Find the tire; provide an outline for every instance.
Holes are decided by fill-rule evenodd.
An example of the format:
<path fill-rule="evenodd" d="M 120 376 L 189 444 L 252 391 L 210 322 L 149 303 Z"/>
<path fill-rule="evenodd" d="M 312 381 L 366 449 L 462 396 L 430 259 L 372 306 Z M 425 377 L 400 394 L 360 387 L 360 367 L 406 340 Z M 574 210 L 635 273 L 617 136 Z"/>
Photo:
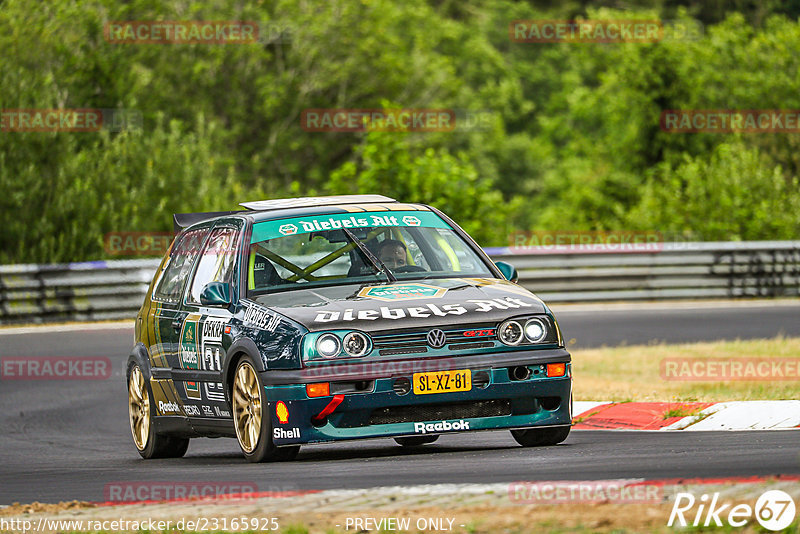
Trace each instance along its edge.
<path fill-rule="evenodd" d="M 254 364 L 247 355 L 238 362 L 230 389 L 232 412 L 237 439 L 243 454 L 248 462 L 256 463 L 268 461 L 285 461 L 294 459 L 299 452 L 300 446 L 276 447 L 272 440 L 271 423 L 269 415 L 265 413 L 264 386 Z"/>
<path fill-rule="evenodd" d="M 154 428 L 152 407 L 155 405 L 149 385 L 141 369 L 138 364 L 133 364 L 128 375 L 129 421 L 133 440 L 138 452 L 144 459 L 167 458 L 178 458 L 184 456 L 188 448 L 189 438 L 181 438 L 155 433 Z"/>
<path fill-rule="evenodd" d="M 570 432 L 571 426 L 559 426 L 561 427 L 537 428 L 518 430 L 511 430 L 512 437 L 523 447 L 548 446 L 555 445 L 564 441 L 568 436 Z"/>
<path fill-rule="evenodd" d="M 418 436 L 400 437 L 394 438 L 395 442 L 399 445 L 405 447 L 414 447 L 423 445 L 435 442 L 439 437 L 439 435 L 435 435 L 431 436 Z"/>

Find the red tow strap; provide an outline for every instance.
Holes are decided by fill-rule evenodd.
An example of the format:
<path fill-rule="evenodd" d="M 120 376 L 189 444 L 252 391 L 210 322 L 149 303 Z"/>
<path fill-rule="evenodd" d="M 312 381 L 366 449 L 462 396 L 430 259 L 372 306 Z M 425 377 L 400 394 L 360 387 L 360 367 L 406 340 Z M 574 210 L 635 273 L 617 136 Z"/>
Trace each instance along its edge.
<path fill-rule="evenodd" d="M 341 404 L 344 398 L 344 394 L 338 394 L 333 396 L 333 397 L 327 406 L 317 415 L 312 420 L 318 421 L 322 420 L 335 411 L 337 407 Z"/>

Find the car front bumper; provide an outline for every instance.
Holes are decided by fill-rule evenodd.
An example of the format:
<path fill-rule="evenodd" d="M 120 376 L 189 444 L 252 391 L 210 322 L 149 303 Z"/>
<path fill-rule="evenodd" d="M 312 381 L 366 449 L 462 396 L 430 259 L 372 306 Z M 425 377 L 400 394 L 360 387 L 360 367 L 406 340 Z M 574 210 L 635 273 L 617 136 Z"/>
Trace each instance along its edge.
<path fill-rule="evenodd" d="M 317 372 L 312 374 L 307 371 L 268 371 L 262 374 L 267 402 L 265 415 L 270 416 L 274 442 L 277 446 L 355 439 L 442 434 L 451 432 L 570 425 L 571 419 L 572 372 L 569 353 L 562 348 L 464 356 L 456 359 L 424 360 L 407 360 L 411 365 L 397 366 L 380 376 Z M 412 391 L 402 395 L 395 391 L 397 380 L 402 377 L 413 379 L 408 369 L 430 371 L 460 369 L 470 369 L 474 381 L 479 372 L 490 379 L 485 387 L 473 386 L 471 391 L 417 395 Z M 357 382 L 359 377 L 370 386 L 367 390 L 312 398 L 308 398 L 306 384 L 328 381 L 332 384 Z M 509 372 L 510 367 L 523 366 L 534 369 L 545 363 L 566 363 L 566 374 L 561 377 L 532 376 L 524 380 L 513 380 Z M 330 413 L 322 419 L 318 417 L 327 407 Z"/>

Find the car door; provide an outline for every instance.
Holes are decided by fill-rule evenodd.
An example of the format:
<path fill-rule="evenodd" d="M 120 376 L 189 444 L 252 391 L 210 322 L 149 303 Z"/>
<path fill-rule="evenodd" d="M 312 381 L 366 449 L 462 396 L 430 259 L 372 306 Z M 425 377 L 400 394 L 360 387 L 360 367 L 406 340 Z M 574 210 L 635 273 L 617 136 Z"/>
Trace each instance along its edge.
<path fill-rule="evenodd" d="M 186 288 L 183 308 L 185 315 L 179 339 L 181 357 L 178 362 L 181 370 L 194 369 L 199 380 L 195 383 L 186 381 L 187 402 L 196 401 L 197 411 L 201 417 L 231 418 L 230 409 L 226 401 L 222 375 L 226 354 L 225 336 L 230 332 L 229 324 L 233 313 L 224 306 L 214 306 L 201 303 L 200 296 L 207 284 L 214 282 L 230 284 L 232 296 L 236 294 L 233 286 L 238 278 L 239 252 L 241 222 L 227 221 L 218 224 L 213 228 L 197 261 L 190 281 Z"/>

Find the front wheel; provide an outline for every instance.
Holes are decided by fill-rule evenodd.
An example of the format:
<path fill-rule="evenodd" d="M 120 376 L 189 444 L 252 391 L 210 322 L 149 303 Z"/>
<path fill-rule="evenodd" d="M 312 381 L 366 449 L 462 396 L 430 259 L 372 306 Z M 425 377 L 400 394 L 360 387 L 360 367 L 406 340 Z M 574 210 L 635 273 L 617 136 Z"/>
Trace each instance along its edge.
<path fill-rule="evenodd" d="M 512 437 L 521 445 L 525 447 L 544 446 L 550 446 L 563 442 L 568 436 L 572 427 L 568 426 L 563 427 L 537 428 L 518 430 L 511 430 Z"/>
<path fill-rule="evenodd" d="M 129 419 L 133 440 L 139 454 L 145 459 L 160 458 L 175 458 L 182 457 L 188 449 L 189 439 L 169 436 L 155 433 L 153 422 L 153 407 L 152 396 L 146 380 L 138 364 L 134 364 L 131 368 L 128 378 L 129 412 Z"/>
<path fill-rule="evenodd" d="M 270 420 L 263 397 L 263 384 L 251 360 L 245 356 L 238 364 L 234 378 L 231 395 L 235 430 L 240 447 L 246 459 L 250 462 L 279 461 L 293 459 L 299 451 L 300 446 L 276 447 L 272 441 Z"/>

